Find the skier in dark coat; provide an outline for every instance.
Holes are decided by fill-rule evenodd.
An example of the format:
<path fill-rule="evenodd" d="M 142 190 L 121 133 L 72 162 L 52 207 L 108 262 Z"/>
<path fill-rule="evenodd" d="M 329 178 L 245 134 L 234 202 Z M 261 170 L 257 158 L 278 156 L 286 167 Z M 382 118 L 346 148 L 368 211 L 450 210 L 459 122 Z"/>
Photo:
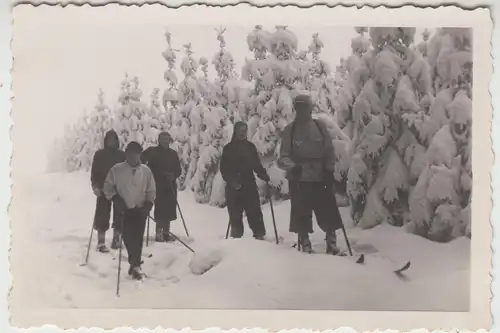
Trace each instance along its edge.
<path fill-rule="evenodd" d="M 336 201 L 334 189 L 334 163 L 335 163 L 332 140 L 325 125 L 320 121 L 312 118 L 312 103 L 309 96 L 301 95 L 294 99 L 294 107 L 296 114 L 294 121 L 285 128 L 282 134 L 282 139 L 278 163 L 279 167 L 286 171 L 288 180 L 291 200 L 290 232 L 298 233 L 299 243 L 304 252 L 311 252 L 312 250 L 309 234 L 313 232 L 312 227 L 312 216 L 313 210 L 319 226 L 326 234 L 327 253 L 334 254 L 339 254 L 340 252 L 336 244 L 336 230 L 342 227 L 342 222 Z"/>
<path fill-rule="evenodd" d="M 266 232 L 260 205 L 259 194 L 254 174 L 267 183 L 270 179 L 265 169 L 262 165 L 256 148 L 254 144 L 247 140 L 248 126 L 243 122 L 237 122 L 234 126 L 234 130 L 231 142 L 224 147 L 220 163 L 220 171 L 223 178 L 226 183 L 226 189 L 225 193 L 231 228 L 231 237 L 236 238 L 242 238 L 244 231 L 242 216 L 244 210 L 245 211 L 249 225 L 253 233 L 253 237 L 260 240 L 264 239 Z"/>
<path fill-rule="evenodd" d="M 97 249 L 101 252 L 107 252 L 110 250 L 106 247 L 105 240 L 105 236 L 106 232 L 109 228 L 112 202 L 105 197 L 103 193 L 103 188 L 105 179 L 110 169 L 116 164 L 125 161 L 125 153 L 119 149 L 119 139 L 117 134 L 114 130 L 110 130 L 105 134 L 104 141 L 104 147 L 94 154 L 91 170 L 91 183 L 93 191 L 97 198 L 94 219 L 94 227 L 98 234 L 98 242 Z M 114 231 L 113 236 L 113 240 L 111 246 L 114 249 L 118 248 L 118 244 L 120 228 L 120 221 L 121 213 L 116 205 L 113 205 L 113 222 L 112 227 Z"/>
<path fill-rule="evenodd" d="M 160 132 L 158 139 L 159 145 L 147 148 L 143 153 L 141 158 L 143 163 L 148 165 L 154 176 L 156 184 L 156 198 L 154 210 L 154 218 L 156 222 L 156 241 L 160 242 L 167 241 L 174 241 L 170 234 L 170 227 L 171 221 L 177 220 L 177 183 L 176 181 L 181 174 L 181 165 L 177 152 L 169 147 L 172 141 L 171 135 L 167 132 Z"/>

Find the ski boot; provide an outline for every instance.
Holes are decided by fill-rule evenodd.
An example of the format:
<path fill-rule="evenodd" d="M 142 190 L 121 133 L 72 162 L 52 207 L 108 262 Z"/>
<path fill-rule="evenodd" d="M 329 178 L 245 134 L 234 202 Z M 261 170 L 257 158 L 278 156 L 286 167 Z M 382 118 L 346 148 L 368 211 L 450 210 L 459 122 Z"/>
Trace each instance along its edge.
<path fill-rule="evenodd" d="M 298 245 L 300 250 L 305 253 L 313 253 L 312 249 L 312 245 L 308 234 L 303 234 L 305 235 L 299 235 L 299 241 Z"/>
<path fill-rule="evenodd" d="M 97 251 L 103 253 L 108 253 L 109 251 L 109 250 L 105 243 L 105 232 L 103 231 L 98 231 L 98 236 Z"/>
<path fill-rule="evenodd" d="M 120 248 L 121 247 L 120 240 L 120 232 L 114 230 L 113 235 L 113 237 L 111 245 L 111 249 L 115 250 Z"/>
<path fill-rule="evenodd" d="M 163 228 L 159 225 L 158 221 L 156 224 L 155 233 L 155 241 L 158 242 L 165 242 L 165 234 Z"/>
<path fill-rule="evenodd" d="M 325 241 L 326 239 L 326 252 L 327 254 L 336 255 L 340 255 L 342 254 L 340 249 L 337 247 L 336 242 L 336 236 L 335 231 L 334 231 L 326 233 Z"/>
<path fill-rule="evenodd" d="M 148 276 L 142 271 L 140 265 L 131 265 L 128 271 L 128 275 L 131 276 L 132 279 L 137 280 L 142 280 Z"/>

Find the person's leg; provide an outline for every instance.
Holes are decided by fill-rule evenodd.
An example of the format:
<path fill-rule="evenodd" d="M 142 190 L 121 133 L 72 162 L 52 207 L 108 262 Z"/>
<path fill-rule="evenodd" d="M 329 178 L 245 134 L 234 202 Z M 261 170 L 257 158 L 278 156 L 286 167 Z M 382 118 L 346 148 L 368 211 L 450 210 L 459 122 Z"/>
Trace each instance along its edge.
<path fill-rule="evenodd" d="M 168 191 L 166 195 L 165 210 L 165 215 L 163 221 L 163 231 L 164 237 L 166 241 L 174 241 L 174 238 L 170 234 L 170 230 L 171 222 L 177 220 L 177 191 L 176 187 L 171 185 L 172 184 L 167 184 L 168 188 L 167 189 Z"/>
<path fill-rule="evenodd" d="M 249 186 L 242 189 L 242 201 L 243 205 L 247 218 L 249 226 L 253 233 L 253 237 L 257 239 L 263 239 L 266 234 L 266 232 L 260 203 L 260 199 L 258 190 L 256 186 Z"/>
<path fill-rule="evenodd" d="M 305 182 L 296 182 L 294 181 L 289 183 L 291 202 L 290 231 L 298 234 L 299 244 L 304 252 L 312 252 L 312 247 L 309 238 L 309 233 L 313 233 L 312 226 L 312 205 L 311 190 L 312 188 L 311 183 Z"/>
<path fill-rule="evenodd" d="M 112 226 L 113 230 L 113 236 L 111 246 L 112 249 L 119 249 L 120 245 L 121 226 L 124 212 L 122 211 L 113 203 L 113 222 Z"/>
<path fill-rule="evenodd" d="M 243 211 L 243 206 L 241 200 L 239 191 L 233 189 L 227 185 L 225 195 L 226 193 L 226 203 L 230 221 L 230 234 L 232 238 L 241 238 L 243 235 L 244 229 L 242 217 Z"/>
<path fill-rule="evenodd" d="M 103 194 L 96 199 L 96 205 L 94 217 L 94 229 L 97 230 L 97 247 L 98 251 L 103 252 L 107 252 L 108 250 L 105 244 L 105 236 L 106 232 L 109 228 L 109 224 L 111 208 L 111 201 L 107 200 Z"/>
<path fill-rule="evenodd" d="M 332 187 L 322 183 L 315 183 L 314 186 L 312 195 L 314 207 L 314 213 L 319 226 L 326 235 L 326 241 L 327 253 L 334 254 L 338 254 L 340 251 L 337 246 L 336 237 L 336 230 L 342 227 L 342 219 L 337 204 L 335 194 Z"/>
<path fill-rule="evenodd" d="M 143 241 L 146 220 L 139 209 L 128 209 L 124 217 L 123 232 L 123 239 L 128 255 L 128 260 L 130 267 L 128 272 L 133 278 L 138 279 L 145 277 L 141 270 L 141 261 Z"/>

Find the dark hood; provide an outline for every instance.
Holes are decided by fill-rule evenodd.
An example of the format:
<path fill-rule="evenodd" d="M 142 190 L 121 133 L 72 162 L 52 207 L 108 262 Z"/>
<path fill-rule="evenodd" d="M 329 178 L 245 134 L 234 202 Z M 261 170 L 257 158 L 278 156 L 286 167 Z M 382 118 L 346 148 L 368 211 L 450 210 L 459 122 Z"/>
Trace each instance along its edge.
<path fill-rule="evenodd" d="M 235 123 L 233 127 L 233 132 L 231 140 L 231 142 L 235 141 L 236 130 L 237 128 L 242 126 L 246 126 L 246 123 L 242 121 L 239 121 Z"/>
<path fill-rule="evenodd" d="M 105 135 L 103 143 L 104 144 L 103 148 L 107 148 L 107 145 L 106 145 L 108 141 L 111 137 L 114 137 L 118 143 L 119 146 L 119 138 L 117 133 L 113 130 L 109 130 Z M 118 148 L 117 146 L 116 148 Z"/>

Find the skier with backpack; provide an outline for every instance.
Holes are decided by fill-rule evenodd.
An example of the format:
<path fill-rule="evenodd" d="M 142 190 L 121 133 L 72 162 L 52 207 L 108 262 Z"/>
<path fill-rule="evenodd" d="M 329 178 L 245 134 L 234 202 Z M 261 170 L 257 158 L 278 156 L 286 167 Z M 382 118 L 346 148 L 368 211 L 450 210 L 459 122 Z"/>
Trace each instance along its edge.
<path fill-rule="evenodd" d="M 231 238 L 241 238 L 244 232 L 243 217 L 243 210 L 246 213 L 249 225 L 255 239 L 264 240 L 266 233 L 260 202 L 259 194 L 254 174 L 254 171 L 260 179 L 268 183 L 270 178 L 266 170 L 262 165 L 255 145 L 247 139 L 248 128 L 246 123 L 242 122 L 235 122 L 232 139 L 223 149 L 220 164 L 220 171 L 223 179 L 226 183 L 225 196 L 230 221 L 231 233 Z"/>
<path fill-rule="evenodd" d="M 313 232 L 312 213 L 314 213 L 319 226 L 326 235 L 326 243 L 327 253 L 336 255 L 340 253 L 336 243 L 336 230 L 342 228 L 343 224 L 336 201 L 334 189 L 334 165 L 335 161 L 332 141 L 324 123 L 319 120 L 312 118 L 313 103 L 308 95 L 299 95 L 294 99 L 293 106 L 296 112 L 295 120 L 287 126 L 282 133 L 280 152 L 278 166 L 285 171 L 288 182 L 291 201 L 290 226 L 290 232 L 298 233 L 298 244 L 304 252 L 312 253 L 312 246 L 308 235 Z"/>
<path fill-rule="evenodd" d="M 141 259 L 146 220 L 152 208 L 156 195 L 156 184 L 152 173 L 149 167 L 141 163 L 141 158 L 142 148 L 140 144 L 134 141 L 128 144 L 125 151 L 126 157 L 126 161 L 117 164 L 112 167 L 107 176 L 104 185 L 104 193 L 107 199 L 110 200 L 123 211 L 122 220 L 121 219 L 123 241 L 128 254 L 128 259 L 130 266 L 128 273 L 133 279 L 141 280 L 146 276 L 141 269 Z"/>
<path fill-rule="evenodd" d="M 182 171 L 180 161 L 176 151 L 170 148 L 172 138 L 168 132 L 161 132 L 158 137 L 158 145 L 156 146 L 147 148 L 142 154 L 141 159 L 144 164 L 148 165 L 152 172 L 156 183 L 156 197 L 154 209 L 154 219 L 156 222 L 156 231 L 155 238 L 157 242 L 170 242 L 175 240 L 170 234 L 170 227 L 171 221 L 177 220 L 177 184 L 176 180 L 180 177 Z"/>
<path fill-rule="evenodd" d="M 111 208 L 113 205 L 113 236 L 111 248 L 116 250 L 119 246 L 118 242 L 120 231 L 120 219 L 121 213 L 116 205 L 114 204 L 104 196 L 103 189 L 105 179 L 110 169 L 116 164 L 125 161 L 125 153 L 119 149 L 119 139 L 117 134 L 114 130 L 110 130 L 105 134 L 104 141 L 104 147 L 94 154 L 91 170 L 91 184 L 93 191 L 96 196 L 96 204 L 94 218 L 94 228 L 98 233 L 97 250 L 104 253 L 109 251 L 105 243 L 105 235 L 110 226 Z"/>

